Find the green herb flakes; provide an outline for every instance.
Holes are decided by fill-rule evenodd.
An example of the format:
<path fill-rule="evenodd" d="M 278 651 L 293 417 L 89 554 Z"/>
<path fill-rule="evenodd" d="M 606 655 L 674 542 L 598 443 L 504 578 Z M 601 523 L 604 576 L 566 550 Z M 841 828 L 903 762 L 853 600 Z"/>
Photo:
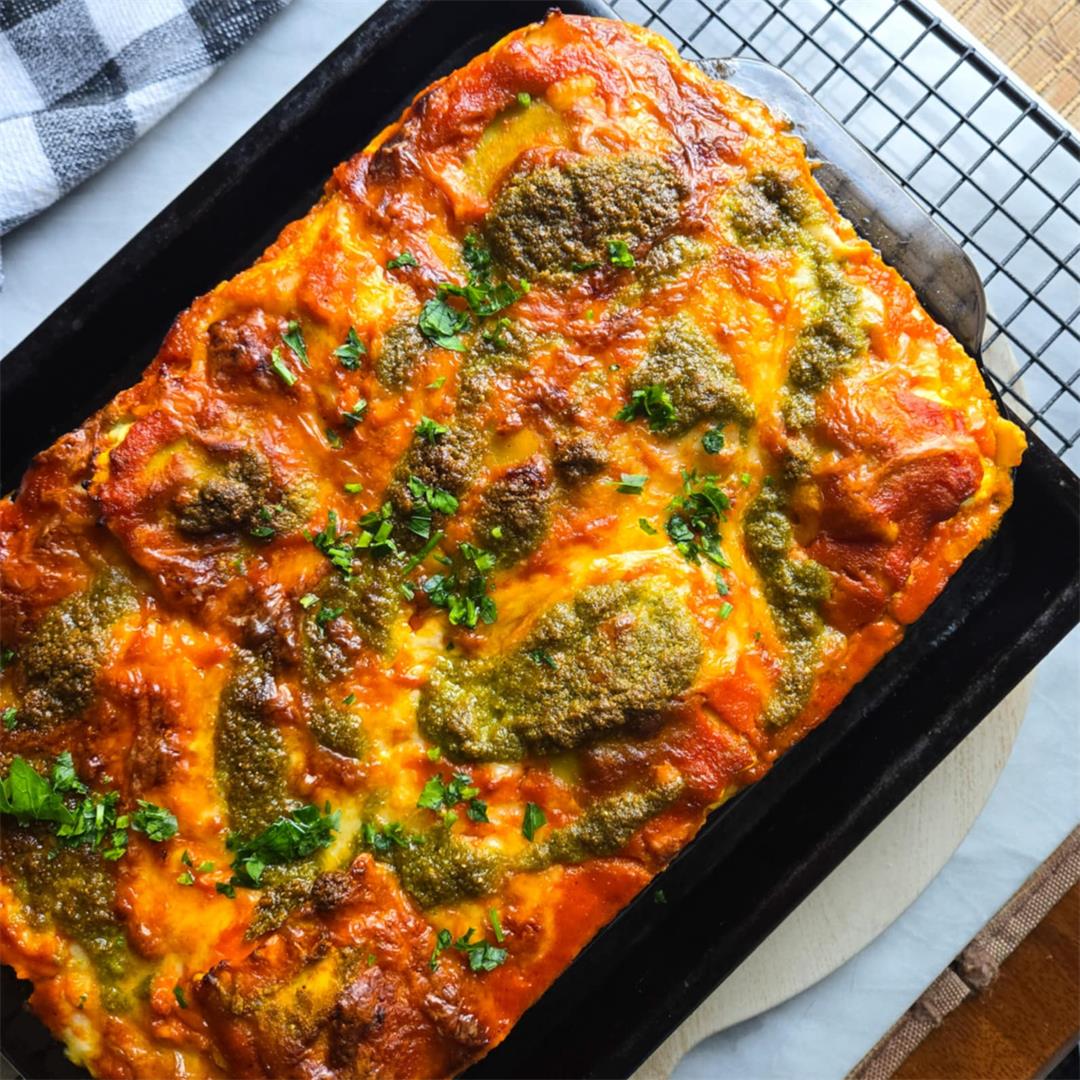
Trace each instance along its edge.
<path fill-rule="evenodd" d="M 291 388 L 297 381 L 297 376 L 288 366 L 283 359 L 279 346 L 275 346 L 271 353 L 271 367 L 286 386 Z"/>
<path fill-rule="evenodd" d="M 612 240 L 607 243 L 608 259 L 611 265 L 621 268 L 633 268 L 636 264 L 635 259 L 626 242 L 621 240 Z"/>
<path fill-rule="evenodd" d="M 706 432 L 702 438 L 702 445 L 706 453 L 713 454 L 719 453 L 724 447 L 725 443 L 725 439 L 721 427 L 713 427 Z"/>
<path fill-rule="evenodd" d="M 546 815 L 540 806 L 530 801 L 526 803 L 523 819 L 522 834 L 528 841 L 532 842 L 536 832 L 547 823 Z"/>
<path fill-rule="evenodd" d="M 333 354 L 346 370 L 355 370 L 359 367 L 362 357 L 366 352 L 366 348 L 357 335 L 354 328 L 350 327 L 345 343 L 335 349 Z"/>
<path fill-rule="evenodd" d="M 448 433 L 449 429 L 426 416 L 422 416 L 420 422 L 416 425 L 415 432 L 418 438 L 431 444 L 436 443 L 440 437 Z"/>
<path fill-rule="evenodd" d="M 631 400 L 615 414 L 615 419 L 628 422 L 640 416 L 647 420 L 650 430 L 657 432 L 664 430 L 675 420 L 676 412 L 670 394 L 662 385 L 654 384 L 632 391 Z"/>
<path fill-rule="evenodd" d="M 622 494 L 640 495 L 643 491 L 648 478 L 645 474 L 630 474 L 622 473 L 620 482 L 617 486 L 616 490 Z"/>
<path fill-rule="evenodd" d="M 286 331 L 282 336 L 282 340 L 294 354 L 304 367 L 310 367 L 310 362 L 299 322 L 292 320 L 287 325 Z"/>

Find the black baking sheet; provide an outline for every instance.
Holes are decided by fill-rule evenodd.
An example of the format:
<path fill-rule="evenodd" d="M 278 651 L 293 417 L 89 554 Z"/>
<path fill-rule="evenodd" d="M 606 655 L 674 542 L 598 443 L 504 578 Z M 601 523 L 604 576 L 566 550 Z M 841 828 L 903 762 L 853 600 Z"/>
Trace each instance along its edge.
<path fill-rule="evenodd" d="M 1080 554 L 1077 478 L 1039 442 L 1034 442 L 1016 476 L 1016 502 L 996 536 L 971 557 L 925 616 L 822 726 L 785 756 L 765 779 L 713 813 L 702 832 L 653 885 L 601 932 L 493 1053 L 469 1072 L 474 1076 L 615 1076 L 628 1074 L 799 903 L 1055 644 L 1076 621 Z M 174 317 L 192 298 L 249 264 L 290 220 L 307 212 L 334 164 L 356 152 L 422 88 L 516 27 L 543 16 L 549 4 L 512 0 L 496 3 L 406 1 L 385 5 L 7 357 L 0 368 L 0 452 L 4 490 L 15 487 L 30 458 L 140 376 Z M 978 281 L 965 294 L 954 245 L 924 234 L 924 256 L 903 267 L 926 306 L 974 352 L 978 351 Z M 870 238 L 888 253 L 894 229 L 920 228 L 890 190 L 869 190 L 851 151 L 809 116 L 808 138 L 823 141 L 817 152 L 843 160 L 820 173 L 834 197 L 871 197 Z M 4 968 L 2 1051 L 27 1077 L 80 1076 L 38 1022 L 16 1007 L 27 990 Z M 775 75 L 742 65 L 728 73 L 740 85 L 784 96 Z M 567 2 L 563 11 L 610 14 L 600 2 Z M 942 267 L 958 277 L 942 292 Z M 668 903 L 654 900 L 661 887 Z"/>

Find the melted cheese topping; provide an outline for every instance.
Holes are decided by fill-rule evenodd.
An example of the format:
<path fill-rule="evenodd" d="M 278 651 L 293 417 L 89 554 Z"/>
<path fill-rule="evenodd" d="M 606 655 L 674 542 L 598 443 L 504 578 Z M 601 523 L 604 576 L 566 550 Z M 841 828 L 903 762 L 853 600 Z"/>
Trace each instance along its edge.
<path fill-rule="evenodd" d="M 635 26 L 551 14 L 424 91 L 400 120 L 334 173 L 323 198 L 251 267 L 197 300 L 178 318 L 144 380 L 39 457 L 0 514 L 5 647 L 13 650 L 0 698 L 19 718 L 2 739 L 5 766 L 17 753 L 40 766 L 67 749 L 87 785 L 170 808 L 180 831 L 162 844 L 132 833 L 127 854 L 111 863 L 91 849 L 53 859 L 50 829 L 5 821 L 0 927 L 4 960 L 35 983 L 33 1007 L 97 1076 L 434 1075 L 455 1073 L 490 1049 L 592 936 L 692 837 L 710 809 L 765 773 L 776 756 L 820 721 L 916 619 L 1007 508 L 1024 436 L 996 412 L 974 363 L 834 208 L 812 177 L 803 148 L 765 108 L 681 61 L 665 41 Z M 250 837 L 305 802 L 341 812 L 333 843 L 229 898 L 230 835 Z M 432 961 L 441 929 L 457 938 L 470 928 L 506 958 L 478 972 L 453 945 Z M 475 793 L 436 809 L 424 792 L 457 776 Z M 474 283 L 476 310 L 438 286 Z M 332 520 L 351 548 L 332 562 Z M 529 803 L 544 813 L 536 831 L 523 828 Z"/>

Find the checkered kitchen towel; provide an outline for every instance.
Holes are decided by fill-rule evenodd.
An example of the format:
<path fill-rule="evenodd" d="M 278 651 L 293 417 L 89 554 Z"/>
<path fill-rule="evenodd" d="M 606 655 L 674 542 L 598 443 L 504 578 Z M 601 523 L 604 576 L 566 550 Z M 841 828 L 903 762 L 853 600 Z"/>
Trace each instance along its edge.
<path fill-rule="evenodd" d="M 0 0 L 0 236 L 34 215 L 102 167 L 168 112 L 288 0 Z"/>

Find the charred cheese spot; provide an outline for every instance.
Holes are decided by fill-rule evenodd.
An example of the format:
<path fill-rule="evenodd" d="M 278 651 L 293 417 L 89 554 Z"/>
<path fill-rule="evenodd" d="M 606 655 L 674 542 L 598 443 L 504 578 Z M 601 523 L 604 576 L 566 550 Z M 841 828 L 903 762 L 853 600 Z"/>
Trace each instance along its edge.
<path fill-rule="evenodd" d="M 510 468 L 483 490 L 476 516 L 476 536 L 481 546 L 496 553 L 501 564 L 510 565 L 529 554 L 539 545 L 550 525 L 551 507 L 555 492 L 546 464 L 539 458 Z"/>

